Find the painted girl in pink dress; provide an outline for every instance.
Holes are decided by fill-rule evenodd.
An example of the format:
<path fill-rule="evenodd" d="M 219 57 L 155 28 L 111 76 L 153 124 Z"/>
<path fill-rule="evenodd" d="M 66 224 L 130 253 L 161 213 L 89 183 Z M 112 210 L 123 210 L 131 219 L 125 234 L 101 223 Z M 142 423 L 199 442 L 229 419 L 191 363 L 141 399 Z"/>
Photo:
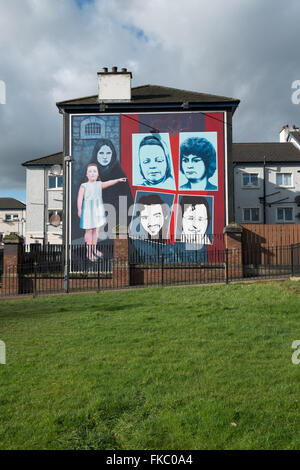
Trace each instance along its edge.
<path fill-rule="evenodd" d="M 98 239 L 99 228 L 106 223 L 105 211 L 102 198 L 102 190 L 121 182 L 126 182 L 128 178 L 122 178 L 101 182 L 99 179 L 99 172 L 97 164 L 92 163 L 87 166 L 86 175 L 88 181 L 81 184 L 78 193 L 77 202 L 78 216 L 80 219 L 80 228 L 85 229 L 85 234 L 84 238 L 87 246 L 87 258 L 91 261 L 96 261 L 98 256 L 99 257 L 103 256 L 102 252 L 98 251 L 96 247 Z"/>

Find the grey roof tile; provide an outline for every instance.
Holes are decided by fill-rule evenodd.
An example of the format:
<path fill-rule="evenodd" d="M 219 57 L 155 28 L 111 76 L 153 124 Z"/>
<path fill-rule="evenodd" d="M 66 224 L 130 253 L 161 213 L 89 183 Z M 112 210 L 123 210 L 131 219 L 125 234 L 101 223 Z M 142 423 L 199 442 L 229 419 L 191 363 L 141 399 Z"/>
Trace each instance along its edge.
<path fill-rule="evenodd" d="M 187 101 L 197 103 L 224 103 L 235 102 L 237 106 L 240 101 L 238 99 L 210 94 L 184 90 L 156 85 L 150 84 L 132 88 L 132 94 L 130 103 L 135 104 L 166 103 L 175 103 Z M 98 95 L 90 96 L 74 99 L 63 101 L 57 103 L 58 106 L 69 105 L 80 105 L 99 104 Z"/>
<path fill-rule="evenodd" d="M 300 164 L 300 152 L 292 143 L 269 142 L 265 143 L 233 143 L 232 150 L 233 158 L 233 162 L 250 163 L 258 163 L 263 162 L 265 157 L 267 162 L 296 162 Z"/>
<path fill-rule="evenodd" d="M 13 198 L 0 197 L 0 210 L 9 210 L 22 209 L 26 209 L 26 205 L 20 201 L 17 200 Z"/>
<path fill-rule="evenodd" d="M 63 155 L 62 151 L 57 153 L 53 154 L 35 159 L 27 161 L 21 164 L 24 166 L 41 166 L 58 164 L 62 164 L 63 162 Z"/>

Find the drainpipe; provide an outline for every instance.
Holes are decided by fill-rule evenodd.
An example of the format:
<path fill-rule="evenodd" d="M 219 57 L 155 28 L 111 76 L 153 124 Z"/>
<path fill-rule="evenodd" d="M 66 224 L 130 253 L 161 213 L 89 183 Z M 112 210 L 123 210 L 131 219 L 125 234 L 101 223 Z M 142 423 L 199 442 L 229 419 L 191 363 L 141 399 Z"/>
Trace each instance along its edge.
<path fill-rule="evenodd" d="M 266 224 L 266 158 L 264 155 L 263 173 L 263 223 Z"/>

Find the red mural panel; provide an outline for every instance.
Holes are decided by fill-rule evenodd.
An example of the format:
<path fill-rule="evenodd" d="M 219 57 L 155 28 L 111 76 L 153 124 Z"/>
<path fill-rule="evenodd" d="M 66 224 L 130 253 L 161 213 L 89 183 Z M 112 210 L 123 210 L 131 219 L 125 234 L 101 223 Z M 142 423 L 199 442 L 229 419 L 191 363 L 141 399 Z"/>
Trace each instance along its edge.
<path fill-rule="evenodd" d="M 167 236 L 170 241 L 182 241 L 182 230 L 186 226 L 186 233 L 197 234 L 197 223 L 199 231 L 207 213 L 206 232 L 208 236 L 206 246 L 207 252 L 223 248 L 220 235 L 225 224 L 225 189 L 224 134 L 224 114 L 220 112 L 202 113 L 202 111 L 193 113 L 137 114 L 121 115 L 121 165 L 128 178 L 136 207 L 141 199 L 143 209 L 147 198 L 151 201 L 151 196 L 156 195 L 157 201 L 152 197 L 153 206 L 160 200 L 169 205 L 170 209 L 168 224 Z M 157 178 L 164 173 L 158 165 L 164 166 L 164 155 L 166 161 L 170 162 L 170 174 L 168 178 L 168 164 L 165 178 Z M 182 211 L 179 217 L 179 210 L 183 205 L 183 200 L 188 205 L 193 205 L 185 217 Z M 145 230 L 138 231 L 136 235 L 147 232 L 150 237 L 154 235 L 145 225 Z M 138 209 L 133 209 L 133 220 L 136 215 Z M 151 215 L 145 213 L 144 219 L 149 219 Z M 147 165 L 150 169 L 147 174 Z"/>

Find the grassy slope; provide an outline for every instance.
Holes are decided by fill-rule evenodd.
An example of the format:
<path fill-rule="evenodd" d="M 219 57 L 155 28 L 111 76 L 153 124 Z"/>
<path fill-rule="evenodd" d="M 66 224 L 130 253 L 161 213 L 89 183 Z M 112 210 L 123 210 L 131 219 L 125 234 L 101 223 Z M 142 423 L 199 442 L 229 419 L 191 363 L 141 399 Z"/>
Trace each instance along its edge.
<path fill-rule="evenodd" d="M 294 283 L 286 283 L 170 288 L 152 288 L 141 290 L 42 298 L 0 302 L 0 338 L 7 343 L 7 366 L 0 365 L 0 448 L 38 448 L 159 449 L 300 448 L 299 427 L 300 367 L 291 363 L 292 341 L 300 338 L 300 297 L 292 291 Z M 237 427 L 230 426 L 231 421 L 237 423 Z"/>

